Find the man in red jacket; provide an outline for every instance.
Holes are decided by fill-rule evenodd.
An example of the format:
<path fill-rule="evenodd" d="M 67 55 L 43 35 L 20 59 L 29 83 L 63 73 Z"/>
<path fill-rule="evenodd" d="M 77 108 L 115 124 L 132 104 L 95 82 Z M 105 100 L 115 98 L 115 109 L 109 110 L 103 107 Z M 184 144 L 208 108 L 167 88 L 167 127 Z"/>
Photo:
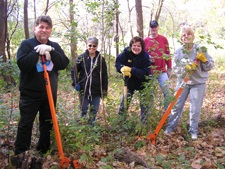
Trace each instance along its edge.
<path fill-rule="evenodd" d="M 170 88 L 169 82 L 169 78 L 171 75 L 172 67 L 171 54 L 170 56 L 169 44 L 167 38 L 163 36 L 158 33 L 159 28 L 159 24 L 156 20 L 152 20 L 154 21 L 151 21 L 149 26 L 150 32 L 150 36 L 149 36 L 144 39 L 145 45 L 145 49 L 148 53 L 150 55 L 151 59 L 153 65 L 151 69 L 153 75 L 157 78 L 161 88 L 164 95 L 164 111 L 166 110 L 170 102 L 169 99 L 170 92 L 169 88 Z"/>

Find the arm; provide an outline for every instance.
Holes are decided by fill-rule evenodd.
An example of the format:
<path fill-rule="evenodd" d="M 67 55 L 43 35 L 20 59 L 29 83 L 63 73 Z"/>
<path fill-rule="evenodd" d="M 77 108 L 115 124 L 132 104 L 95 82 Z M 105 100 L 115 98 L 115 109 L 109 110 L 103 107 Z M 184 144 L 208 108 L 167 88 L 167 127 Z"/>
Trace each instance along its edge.
<path fill-rule="evenodd" d="M 203 69 L 203 71 L 211 71 L 209 70 L 213 69 L 214 65 L 214 61 L 211 56 L 207 53 L 204 53 L 205 57 L 206 57 L 207 61 L 201 64 Z"/>
<path fill-rule="evenodd" d="M 165 54 L 167 55 L 166 60 L 167 69 L 172 69 L 172 58 L 170 54 L 169 42 L 168 41 L 166 37 L 165 40 Z"/>
<path fill-rule="evenodd" d="M 69 63 L 69 60 L 62 49 L 58 43 L 52 42 L 53 46 L 54 46 L 55 50 L 53 50 L 50 52 L 52 61 L 54 64 L 54 68 L 58 70 L 62 70 L 66 68 Z"/>
<path fill-rule="evenodd" d="M 147 52 L 143 51 L 141 52 L 143 52 L 140 58 L 142 58 L 142 60 L 140 62 L 140 66 L 136 67 L 132 67 L 131 72 L 131 74 L 141 80 L 143 80 L 145 77 L 146 76 L 150 75 L 150 67 L 152 63 L 151 64 L 150 58 Z"/>
<path fill-rule="evenodd" d="M 117 72 L 121 73 L 121 71 L 120 71 L 122 67 L 126 65 L 127 63 L 127 59 L 125 53 L 126 52 L 124 48 L 124 51 L 119 54 L 116 59 L 115 64 L 115 65 Z"/>
<path fill-rule="evenodd" d="M 106 91 L 107 93 L 108 89 L 108 77 L 107 66 L 104 58 L 101 56 L 102 58 L 102 83 L 103 91 Z"/>
<path fill-rule="evenodd" d="M 33 47 L 29 42 L 29 40 L 24 40 L 21 44 L 17 52 L 17 63 L 20 70 L 26 72 L 30 72 L 34 70 L 35 69 L 36 71 L 36 65 L 39 59 L 39 54 L 37 53 L 36 52 L 33 48 Z"/>
<path fill-rule="evenodd" d="M 175 74 L 178 78 L 184 78 L 186 74 L 185 66 L 189 63 L 188 59 L 184 58 L 182 58 L 182 51 L 179 49 L 175 51 L 174 55 L 173 66 L 173 70 Z"/>
<path fill-rule="evenodd" d="M 81 64 L 83 63 L 82 59 L 83 57 L 81 54 L 76 60 L 73 67 L 71 68 L 71 72 L 72 86 L 74 86 L 78 83 L 79 79 L 78 74 L 81 68 Z"/>

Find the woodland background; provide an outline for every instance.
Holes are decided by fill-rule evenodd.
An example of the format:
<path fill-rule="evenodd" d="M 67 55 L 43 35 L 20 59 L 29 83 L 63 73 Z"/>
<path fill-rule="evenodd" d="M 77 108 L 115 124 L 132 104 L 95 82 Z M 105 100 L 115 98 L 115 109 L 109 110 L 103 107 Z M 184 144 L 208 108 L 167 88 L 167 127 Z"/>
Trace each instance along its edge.
<path fill-rule="evenodd" d="M 225 0 L 212 0 L 208 1 L 196 0 L 114 0 L 70 0 L 66 1 L 58 0 L 0 0 L 0 104 L 0 168 L 12 168 L 10 158 L 13 154 L 14 144 L 19 116 L 18 101 L 19 97 L 18 86 L 19 71 L 15 59 L 17 50 L 22 40 L 33 37 L 33 24 L 36 17 L 43 14 L 51 15 L 54 24 L 51 39 L 58 42 L 62 47 L 71 61 L 67 69 L 60 73 L 57 109 L 57 115 L 65 154 L 71 159 L 76 159 L 82 164 L 82 168 L 100 168 L 104 169 L 119 168 L 225 168 L 225 110 L 224 106 L 225 70 L 224 46 L 225 42 L 225 29 L 224 25 L 225 11 Z M 135 94 L 129 109 L 129 118 L 125 124 L 120 124 L 116 119 L 121 96 L 123 91 L 123 80 L 120 74 L 116 73 L 114 63 L 116 56 L 128 45 L 131 38 L 137 35 L 143 37 L 148 36 L 149 21 L 154 19 L 158 20 L 160 27 L 160 33 L 167 37 L 170 43 L 171 53 L 180 46 L 179 37 L 180 26 L 187 24 L 193 27 L 195 31 L 196 42 L 207 47 L 208 53 L 215 59 L 215 68 L 211 71 L 207 86 L 207 92 L 204 100 L 199 128 L 200 132 L 198 140 L 192 141 L 188 135 L 189 103 L 185 105 L 184 111 L 178 127 L 171 137 L 166 137 L 161 131 L 158 137 L 156 146 L 147 141 L 145 136 L 154 131 L 163 114 L 162 105 L 162 96 L 155 78 L 149 85 L 155 92 L 154 109 L 147 125 L 142 125 L 139 121 L 139 93 Z M 95 36 L 100 40 L 99 50 L 107 61 L 109 77 L 109 88 L 108 97 L 102 100 L 96 125 L 92 127 L 85 124 L 88 122 L 79 119 L 78 100 L 78 93 L 71 87 L 70 70 L 76 57 L 86 49 L 85 42 L 88 36 Z M 53 153 L 57 148 L 55 141 L 54 133 L 52 133 L 53 151 L 43 157 L 44 163 L 42 168 L 59 168 L 57 152 Z M 38 136 L 38 117 L 34 125 L 31 150 L 35 148 Z M 171 86 L 174 87 L 176 80 L 174 75 L 171 79 Z M 152 97 L 145 99 L 145 103 L 152 103 Z M 129 155 L 122 154 L 124 149 L 129 150 Z M 141 158 L 141 162 L 137 162 L 137 158 Z M 147 97 L 150 93 L 143 94 Z M 134 159 L 128 160 L 133 155 Z"/>

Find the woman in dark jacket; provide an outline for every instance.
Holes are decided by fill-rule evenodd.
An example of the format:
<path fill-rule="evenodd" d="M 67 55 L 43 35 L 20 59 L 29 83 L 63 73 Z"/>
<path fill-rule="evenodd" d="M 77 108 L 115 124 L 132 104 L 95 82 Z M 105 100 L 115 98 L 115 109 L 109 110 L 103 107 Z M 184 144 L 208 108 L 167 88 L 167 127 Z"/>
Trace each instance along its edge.
<path fill-rule="evenodd" d="M 90 108 L 91 114 L 89 118 L 89 124 L 93 125 L 95 121 L 97 112 L 98 112 L 100 102 L 100 98 L 107 95 L 108 85 L 108 79 L 107 68 L 105 60 L 100 54 L 97 50 L 98 44 L 98 39 L 94 37 L 90 37 L 87 41 L 87 50 L 77 58 L 76 62 L 71 72 L 72 82 L 73 80 L 72 86 L 74 86 L 76 90 L 80 91 L 80 100 L 81 116 L 86 118 L 88 109 L 88 105 L 90 105 Z"/>
<path fill-rule="evenodd" d="M 130 105 L 129 104 L 131 100 L 135 90 L 141 91 L 140 90 L 144 89 L 143 82 L 146 82 L 147 80 L 145 77 L 150 75 L 150 67 L 151 65 L 150 58 L 147 52 L 145 52 L 145 48 L 143 39 L 139 37 L 133 37 L 130 42 L 129 47 L 125 48 L 122 53 L 120 53 L 116 59 L 116 61 L 115 65 L 118 72 L 122 73 L 125 78 L 125 81 L 127 78 L 127 84 L 128 94 L 127 105 Z M 145 120 L 145 117 L 148 110 L 146 106 L 142 103 L 140 103 L 141 111 L 141 121 Z M 124 114 L 124 95 L 123 97 L 120 105 L 119 114 Z"/>

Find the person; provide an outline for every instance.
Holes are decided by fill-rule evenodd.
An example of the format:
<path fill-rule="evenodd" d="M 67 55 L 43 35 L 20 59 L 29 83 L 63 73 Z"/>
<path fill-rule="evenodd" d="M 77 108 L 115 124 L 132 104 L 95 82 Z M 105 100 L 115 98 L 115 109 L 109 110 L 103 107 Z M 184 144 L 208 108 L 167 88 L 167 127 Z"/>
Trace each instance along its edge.
<path fill-rule="evenodd" d="M 42 61 L 40 56 L 44 55 L 48 61 L 46 63 L 51 85 L 52 92 L 55 106 L 56 105 L 57 95 L 57 87 L 59 70 L 65 69 L 69 63 L 69 60 L 62 49 L 58 43 L 49 40 L 52 30 L 52 21 L 50 16 L 42 15 L 37 18 L 34 24 L 34 37 L 23 41 L 22 42 L 17 52 L 17 64 L 20 70 L 20 85 L 19 83 L 20 97 L 19 105 L 20 113 L 20 121 L 19 119 L 17 134 L 15 142 L 15 155 L 22 153 L 30 149 L 31 140 L 33 123 L 38 112 L 39 112 L 39 128 L 40 134 L 36 149 L 39 153 L 44 154 L 50 150 L 50 132 L 52 129 L 52 125 L 50 108 L 47 95 L 46 86 L 46 82 L 43 73 L 43 67 L 40 65 Z"/>
<path fill-rule="evenodd" d="M 181 40 L 183 43 L 183 45 L 175 51 L 174 58 L 173 69 L 176 74 L 177 78 L 177 82 L 176 91 L 181 86 L 183 81 L 186 74 L 189 73 L 189 80 L 184 87 L 182 92 L 175 105 L 171 112 L 165 132 L 167 135 L 174 130 L 177 125 L 183 109 L 185 102 L 190 94 L 190 127 L 189 131 L 192 139 L 197 139 L 198 131 L 198 123 L 200 116 L 201 109 L 206 88 L 206 82 L 208 78 L 208 73 L 214 66 L 214 62 L 211 56 L 207 53 L 206 48 L 198 45 L 193 42 L 195 37 L 192 28 L 188 26 L 184 26 L 181 30 Z"/>
<path fill-rule="evenodd" d="M 125 77 L 125 81 L 127 78 L 127 100 L 123 100 L 125 99 L 125 95 L 123 95 L 119 110 L 119 115 L 124 115 L 126 110 L 128 110 L 129 104 L 135 91 L 142 91 L 144 88 L 144 82 L 148 82 L 146 77 L 150 75 L 150 68 L 151 64 L 149 55 L 148 54 L 144 49 L 145 49 L 145 45 L 143 39 L 140 37 L 136 36 L 130 40 L 129 47 L 126 47 L 117 57 L 115 63 L 115 65 L 117 72 L 121 73 Z M 140 117 L 142 122 L 145 123 L 147 119 L 148 113 L 148 106 L 144 104 L 146 103 L 140 102 L 140 106 L 141 110 Z M 124 108 L 124 102 L 128 104 Z"/>
<path fill-rule="evenodd" d="M 161 35 L 158 33 L 159 29 L 159 25 L 157 21 L 153 20 L 154 21 L 150 21 L 149 28 L 150 32 L 150 36 L 144 38 L 145 46 L 145 50 L 147 51 L 151 58 L 153 65 L 151 68 L 153 76 L 156 77 L 159 83 L 161 89 L 164 96 L 164 110 L 165 112 L 170 102 L 171 93 L 170 90 L 169 78 L 170 78 L 172 71 L 172 61 L 170 53 L 169 45 L 168 41 L 166 37 Z"/>
<path fill-rule="evenodd" d="M 75 89 L 79 91 L 80 100 L 81 116 L 83 117 L 87 117 L 88 106 L 90 105 L 90 109 L 89 124 L 93 126 L 95 121 L 96 121 L 96 117 L 99 107 L 101 97 L 102 98 L 107 96 L 108 86 L 108 79 L 107 66 L 104 57 L 103 58 L 98 50 L 97 52 L 98 44 L 98 39 L 95 37 L 89 37 L 87 40 L 87 48 L 84 53 L 81 54 L 77 59 L 75 64 L 71 71 L 72 85 Z"/>

